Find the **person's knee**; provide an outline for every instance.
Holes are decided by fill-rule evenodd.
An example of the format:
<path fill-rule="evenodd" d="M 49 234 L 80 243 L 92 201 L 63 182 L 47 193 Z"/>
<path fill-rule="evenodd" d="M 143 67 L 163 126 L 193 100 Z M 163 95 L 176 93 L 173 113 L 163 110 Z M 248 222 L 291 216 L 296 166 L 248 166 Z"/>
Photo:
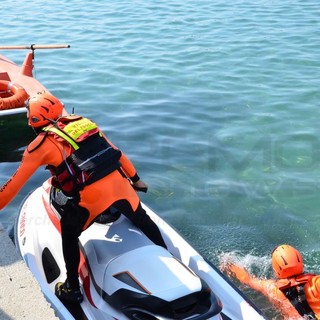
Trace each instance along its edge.
<path fill-rule="evenodd" d="M 145 210 L 139 205 L 137 209 L 133 212 L 131 221 L 132 220 L 138 227 L 147 225 L 151 222 L 151 218 L 147 215 Z"/>
<path fill-rule="evenodd" d="M 112 205 L 116 208 L 130 220 L 133 224 L 142 229 L 143 229 L 152 223 L 151 219 L 147 214 L 145 210 L 142 207 L 141 203 L 139 203 L 137 208 L 134 210 L 131 205 L 129 201 L 125 200 L 121 200 L 117 202 Z"/>

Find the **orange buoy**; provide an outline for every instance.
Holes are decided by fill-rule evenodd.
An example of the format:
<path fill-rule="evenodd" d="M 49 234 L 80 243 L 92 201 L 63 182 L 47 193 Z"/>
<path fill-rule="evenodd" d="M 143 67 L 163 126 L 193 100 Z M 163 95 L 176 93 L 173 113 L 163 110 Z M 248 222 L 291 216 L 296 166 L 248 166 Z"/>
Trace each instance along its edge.
<path fill-rule="evenodd" d="M 29 98 L 29 94 L 27 93 L 23 87 L 18 84 L 8 81 L 4 80 L 0 80 L 0 110 L 4 110 L 22 107 L 24 106 L 26 100 Z"/>

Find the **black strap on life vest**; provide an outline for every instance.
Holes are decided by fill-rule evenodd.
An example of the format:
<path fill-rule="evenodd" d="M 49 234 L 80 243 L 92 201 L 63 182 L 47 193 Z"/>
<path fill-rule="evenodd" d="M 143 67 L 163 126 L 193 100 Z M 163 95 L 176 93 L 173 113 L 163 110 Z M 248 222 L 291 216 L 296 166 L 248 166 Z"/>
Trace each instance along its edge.
<path fill-rule="evenodd" d="M 78 143 L 79 148 L 63 161 L 59 166 L 55 168 L 55 172 L 56 180 L 63 191 L 67 194 L 73 195 L 80 191 L 87 185 L 89 185 L 99 180 L 114 171 L 120 168 L 121 165 L 119 161 L 121 155 L 121 151 L 112 147 L 103 136 L 102 138 L 99 133 L 97 133 Z"/>
<path fill-rule="evenodd" d="M 64 159 L 57 167 L 53 166 L 48 166 L 53 176 L 52 182 L 54 186 L 62 190 L 67 196 L 76 196 L 84 187 L 97 181 L 116 170 L 120 170 L 121 165 L 119 161 L 121 156 L 121 151 L 113 147 L 102 134 L 95 123 L 88 119 L 80 116 L 73 115 L 68 117 L 61 117 L 50 126 L 43 128 L 43 130 L 52 134 L 62 139 L 72 147 L 72 152 L 68 157 L 65 153 Z M 64 129 L 69 125 L 69 129 Z"/>
<path fill-rule="evenodd" d="M 306 317 L 306 319 L 317 319 L 314 313 L 308 304 L 306 298 L 304 290 L 304 287 L 305 283 L 299 285 L 287 288 L 283 290 L 282 290 L 285 295 L 291 303 L 301 316 Z"/>

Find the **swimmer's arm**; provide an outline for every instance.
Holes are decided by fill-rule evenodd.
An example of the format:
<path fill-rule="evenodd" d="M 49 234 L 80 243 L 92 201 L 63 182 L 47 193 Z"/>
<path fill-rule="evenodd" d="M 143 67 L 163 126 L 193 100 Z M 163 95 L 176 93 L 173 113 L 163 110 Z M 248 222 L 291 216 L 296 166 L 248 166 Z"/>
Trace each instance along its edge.
<path fill-rule="evenodd" d="M 275 280 L 268 280 L 260 279 L 256 277 L 251 275 L 243 268 L 239 266 L 234 264 L 230 264 L 227 268 L 228 269 L 228 273 L 232 273 L 240 282 L 249 286 L 253 289 L 260 292 L 264 294 L 266 294 L 267 288 L 271 286 L 274 281 Z"/>
<path fill-rule="evenodd" d="M 243 268 L 237 265 L 232 264 L 227 267 L 229 273 L 233 273 L 241 283 L 245 284 L 251 287 L 252 289 L 262 293 L 275 305 L 276 309 L 280 310 L 283 316 L 287 319 L 302 319 L 296 310 L 285 296 L 280 289 L 278 289 L 276 280 L 270 279 L 260 279 L 256 277 L 251 275 Z"/>

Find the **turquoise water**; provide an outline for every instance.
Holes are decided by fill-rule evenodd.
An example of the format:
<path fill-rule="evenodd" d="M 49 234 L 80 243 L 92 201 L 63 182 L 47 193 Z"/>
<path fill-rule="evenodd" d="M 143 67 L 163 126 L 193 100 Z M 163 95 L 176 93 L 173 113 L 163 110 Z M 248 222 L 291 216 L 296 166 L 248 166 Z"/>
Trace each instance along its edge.
<path fill-rule="evenodd" d="M 141 0 L 93 1 L 66 0 L 52 1 L 35 0 L 31 2 L 2 0 L 0 6 L 2 16 L 0 24 L 2 32 L 1 45 L 20 45 L 66 43 L 71 45 L 71 49 L 35 51 L 35 75 L 49 90 L 63 100 L 68 108 L 96 120 L 113 141 L 132 159 L 144 181 L 149 184 L 149 192 L 140 198 L 174 226 L 210 260 L 216 264 L 226 256 L 233 255 L 260 275 L 271 276 L 269 260 L 271 250 L 280 243 L 289 243 L 302 250 L 308 271 L 320 272 L 319 230 L 320 226 L 319 206 L 320 140 L 318 133 L 320 86 L 319 72 L 320 62 L 320 9 L 318 1 L 308 0 L 259 0 L 211 1 L 201 0 L 145 1 Z M 0 220 L 9 230 L 12 225 L 20 203 L 26 194 L 40 184 L 48 174 L 41 168 L 11 204 L 1 214 Z M 241 287 L 264 311 L 268 319 L 280 319 L 265 300 L 253 292 Z M 0 182 L 5 182 L 18 165 L 17 162 L 1 162 L 0 167 Z M 0 51 L 19 64 L 23 61 L 25 51 Z"/>

